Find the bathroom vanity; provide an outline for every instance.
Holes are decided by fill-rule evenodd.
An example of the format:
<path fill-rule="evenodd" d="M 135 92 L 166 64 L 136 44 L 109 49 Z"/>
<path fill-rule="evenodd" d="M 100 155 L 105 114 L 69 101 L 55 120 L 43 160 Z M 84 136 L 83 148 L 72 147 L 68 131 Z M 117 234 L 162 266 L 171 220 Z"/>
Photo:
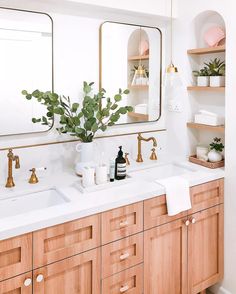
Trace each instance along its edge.
<path fill-rule="evenodd" d="M 63 217 L 72 221 L 60 221 L 54 218 L 56 225 L 47 227 L 41 224 L 42 229 L 34 229 L 30 232 L 30 217 L 20 229 L 24 234 L 16 235 L 16 230 L 9 231 L 10 238 L 1 238 L 0 245 L 0 293 L 20 293 L 27 294 L 31 293 L 42 294 L 52 293 L 114 294 L 123 293 L 142 294 L 168 294 L 172 293 L 187 294 L 205 293 L 205 289 L 221 280 L 223 276 L 223 227 L 224 179 L 215 175 L 215 179 L 192 186 L 191 193 L 192 209 L 171 217 L 167 215 L 166 199 L 162 188 L 157 184 L 156 193 L 149 191 L 151 182 L 145 187 L 148 192 L 130 200 L 120 199 L 109 208 L 101 202 L 98 214 L 86 209 L 86 216 L 77 218 L 72 214 L 68 218 L 66 214 L 66 203 L 64 207 Z M 73 203 L 74 211 L 80 210 L 79 201 Z"/>

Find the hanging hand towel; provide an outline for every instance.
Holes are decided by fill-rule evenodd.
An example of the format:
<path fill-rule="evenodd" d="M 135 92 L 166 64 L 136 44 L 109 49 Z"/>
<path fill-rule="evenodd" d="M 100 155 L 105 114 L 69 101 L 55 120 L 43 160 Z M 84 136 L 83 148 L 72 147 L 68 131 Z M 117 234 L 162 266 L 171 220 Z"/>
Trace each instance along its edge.
<path fill-rule="evenodd" d="M 157 183 L 163 186 L 164 186 L 166 192 L 166 196 L 168 215 L 171 216 L 175 215 L 181 212 L 192 208 L 191 207 L 190 193 L 188 180 L 180 176 L 175 176 L 165 179 L 156 180 Z"/>

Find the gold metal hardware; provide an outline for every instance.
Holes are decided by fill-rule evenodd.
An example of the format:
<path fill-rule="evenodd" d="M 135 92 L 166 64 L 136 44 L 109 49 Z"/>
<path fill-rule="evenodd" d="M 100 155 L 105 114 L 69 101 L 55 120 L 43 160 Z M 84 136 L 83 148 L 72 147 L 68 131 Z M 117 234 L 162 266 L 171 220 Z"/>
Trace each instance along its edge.
<path fill-rule="evenodd" d="M 37 169 L 33 168 L 29 171 L 31 172 L 32 172 L 32 173 L 28 182 L 31 184 L 35 184 L 38 183 L 38 179 L 36 175 L 36 170 Z"/>
<path fill-rule="evenodd" d="M 138 142 L 138 153 L 137 157 L 136 162 L 143 162 L 142 154 L 141 149 L 141 141 L 143 141 L 147 142 L 151 140 L 153 141 L 153 147 L 157 147 L 157 142 L 155 138 L 153 137 L 146 138 L 142 137 L 141 133 L 138 133 L 138 138 L 137 136 Z"/>
<path fill-rule="evenodd" d="M 151 150 L 152 152 L 150 158 L 150 160 L 157 160 L 157 156 L 155 150 L 155 148 L 152 148 Z"/>
<path fill-rule="evenodd" d="M 13 154 L 12 148 L 11 150 L 10 148 L 7 155 L 8 159 L 8 174 L 7 181 L 5 187 L 10 188 L 15 186 L 12 170 L 13 162 L 15 162 L 15 168 L 18 169 L 20 168 L 20 163 L 19 156 Z"/>
<path fill-rule="evenodd" d="M 190 221 L 188 219 L 184 221 L 184 223 L 187 227 L 188 226 L 190 225 Z"/>
<path fill-rule="evenodd" d="M 130 165 L 130 162 L 128 157 L 129 153 L 125 153 L 125 155 L 126 165 Z"/>
<path fill-rule="evenodd" d="M 190 220 L 192 224 L 195 224 L 196 223 L 196 219 L 195 218 L 191 218 L 191 220 Z"/>

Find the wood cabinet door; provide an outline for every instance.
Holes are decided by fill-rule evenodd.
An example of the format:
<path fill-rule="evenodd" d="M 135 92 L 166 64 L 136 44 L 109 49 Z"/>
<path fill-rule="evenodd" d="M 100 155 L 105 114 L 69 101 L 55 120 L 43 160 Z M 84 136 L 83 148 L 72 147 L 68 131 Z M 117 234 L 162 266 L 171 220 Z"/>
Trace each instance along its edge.
<path fill-rule="evenodd" d="M 121 293 L 128 294 L 143 294 L 143 264 L 139 265 L 123 271 L 119 273 L 107 278 L 102 281 L 102 294 L 123 294 Z"/>
<path fill-rule="evenodd" d="M 209 208 L 222 203 L 224 202 L 224 179 L 218 179 L 220 180 L 216 180 L 192 187 L 190 190 L 192 209 L 187 212 L 190 214 Z"/>
<path fill-rule="evenodd" d="M 149 199 L 144 201 L 144 228 L 145 230 L 153 227 L 158 226 L 177 219 L 187 216 L 187 211 L 178 214 L 173 216 L 168 216 L 166 198 L 165 194 L 157 197 Z"/>
<path fill-rule="evenodd" d="M 187 227 L 185 224 L 186 219 L 179 219 L 177 220 L 144 232 L 144 294 L 168 294 L 172 293 L 177 294 L 187 294 Z"/>
<path fill-rule="evenodd" d="M 102 213 L 102 244 L 104 244 L 120 239 L 139 232 L 143 231 L 143 202 L 140 202 L 114 209 L 106 212 Z"/>
<path fill-rule="evenodd" d="M 218 282 L 223 278 L 223 238 L 224 240 L 223 231 L 223 205 L 218 205 L 211 208 L 192 215 L 190 218 L 191 225 L 190 223 L 188 230 L 188 262 L 189 284 L 189 293 L 194 294 L 198 293 Z"/>
<path fill-rule="evenodd" d="M 58 225 L 37 231 L 33 233 L 33 247 L 34 251 L 33 260 L 33 265 L 34 269 L 63 259 L 97 247 L 100 245 L 100 215 L 94 215 L 66 223 Z"/>
<path fill-rule="evenodd" d="M 1 281 L 32 270 L 32 235 L 31 233 L 9 239 L 0 241 L 0 281 Z"/>
<path fill-rule="evenodd" d="M 24 274 L 1 282 L 0 283 L 0 293 L 3 294 L 32 294 L 32 272 L 31 272 Z"/>
<path fill-rule="evenodd" d="M 108 277 L 116 273 L 143 262 L 143 233 L 138 233 L 140 234 L 133 235 L 123 239 L 108 244 L 102 247 L 102 278 Z"/>
<path fill-rule="evenodd" d="M 41 268 L 33 271 L 34 282 L 33 291 L 34 294 L 100 294 L 100 253 L 99 249 L 95 249 L 86 252 L 63 260 Z"/>

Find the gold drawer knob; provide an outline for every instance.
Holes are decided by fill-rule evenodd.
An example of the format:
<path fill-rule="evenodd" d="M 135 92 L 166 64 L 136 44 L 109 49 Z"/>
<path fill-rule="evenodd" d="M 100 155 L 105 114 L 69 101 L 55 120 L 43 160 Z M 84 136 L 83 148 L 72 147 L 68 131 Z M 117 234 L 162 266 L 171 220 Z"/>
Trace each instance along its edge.
<path fill-rule="evenodd" d="M 127 285 L 123 286 L 120 288 L 120 293 L 123 293 L 129 290 L 129 286 Z"/>
<path fill-rule="evenodd" d="M 128 253 L 129 252 L 125 253 L 121 255 L 120 254 L 120 259 L 121 261 L 126 259 L 131 255 Z"/>
<path fill-rule="evenodd" d="M 183 223 L 187 226 L 191 225 L 190 224 L 190 221 L 188 220 L 187 220 Z"/>
<path fill-rule="evenodd" d="M 192 224 L 195 224 L 196 223 L 196 219 L 194 218 L 192 218 L 191 221 Z"/>

